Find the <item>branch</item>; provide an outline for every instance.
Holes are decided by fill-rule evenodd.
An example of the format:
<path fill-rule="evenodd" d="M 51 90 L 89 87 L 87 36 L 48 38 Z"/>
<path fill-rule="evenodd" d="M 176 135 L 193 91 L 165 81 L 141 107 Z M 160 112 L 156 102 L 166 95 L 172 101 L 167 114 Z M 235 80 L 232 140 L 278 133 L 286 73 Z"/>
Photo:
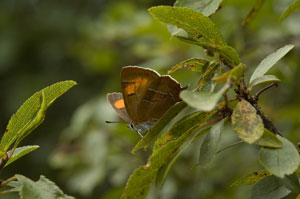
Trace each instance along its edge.
<path fill-rule="evenodd" d="M 259 95 L 260 95 L 265 91 L 274 86 L 277 87 L 278 87 L 278 82 L 274 82 L 269 85 L 265 87 L 256 93 L 253 97 L 254 101 L 256 101 L 257 103 L 258 99 Z"/>

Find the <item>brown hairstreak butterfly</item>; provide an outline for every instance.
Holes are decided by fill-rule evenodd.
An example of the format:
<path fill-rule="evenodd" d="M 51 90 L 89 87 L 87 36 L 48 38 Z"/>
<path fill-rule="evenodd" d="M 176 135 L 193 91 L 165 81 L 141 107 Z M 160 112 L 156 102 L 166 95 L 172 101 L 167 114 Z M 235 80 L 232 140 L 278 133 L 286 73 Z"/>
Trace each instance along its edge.
<path fill-rule="evenodd" d="M 141 132 L 149 130 L 154 123 L 170 108 L 176 103 L 180 101 L 179 94 L 183 89 L 177 81 L 168 75 L 162 75 L 151 69 L 134 66 L 122 67 L 121 74 L 121 83 L 122 93 L 107 93 L 107 99 L 111 105 L 118 114 L 125 122 L 130 124 L 130 128 L 138 132 L 139 135 L 142 136 Z"/>

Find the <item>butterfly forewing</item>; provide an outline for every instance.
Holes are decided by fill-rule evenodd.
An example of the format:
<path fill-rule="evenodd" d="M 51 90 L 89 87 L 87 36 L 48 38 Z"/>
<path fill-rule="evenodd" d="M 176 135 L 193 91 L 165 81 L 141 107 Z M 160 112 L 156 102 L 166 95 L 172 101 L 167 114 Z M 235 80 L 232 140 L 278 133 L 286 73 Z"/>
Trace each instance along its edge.
<path fill-rule="evenodd" d="M 139 111 L 139 105 L 143 100 L 143 98 L 148 88 L 154 80 L 160 78 L 160 75 L 154 71 L 149 69 L 139 68 L 141 67 L 127 66 L 129 67 L 124 67 L 121 72 L 121 86 L 124 99 L 125 106 L 128 114 L 134 124 L 139 124 L 147 121 L 146 118 L 148 117 L 140 117 Z"/>
<path fill-rule="evenodd" d="M 182 89 L 179 83 L 177 82 L 169 76 L 160 76 L 160 78 L 154 80 L 149 86 L 150 87 L 145 88 L 146 91 L 143 97 L 143 99 L 140 103 L 138 107 L 138 117 L 146 121 L 157 120 L 170 108 L 177 102 L 180 101 L 179 94 Z"/>

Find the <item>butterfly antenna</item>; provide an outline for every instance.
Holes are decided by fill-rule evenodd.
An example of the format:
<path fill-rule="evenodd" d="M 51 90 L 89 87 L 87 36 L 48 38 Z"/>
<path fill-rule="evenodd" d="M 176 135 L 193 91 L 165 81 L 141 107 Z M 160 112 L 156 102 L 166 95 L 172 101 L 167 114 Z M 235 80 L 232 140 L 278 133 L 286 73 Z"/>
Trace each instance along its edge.
<path fill-rule="evenodd" d="M 128 122 L 120 121 L 104 121 L 107 123 L 126 123 Z"/>

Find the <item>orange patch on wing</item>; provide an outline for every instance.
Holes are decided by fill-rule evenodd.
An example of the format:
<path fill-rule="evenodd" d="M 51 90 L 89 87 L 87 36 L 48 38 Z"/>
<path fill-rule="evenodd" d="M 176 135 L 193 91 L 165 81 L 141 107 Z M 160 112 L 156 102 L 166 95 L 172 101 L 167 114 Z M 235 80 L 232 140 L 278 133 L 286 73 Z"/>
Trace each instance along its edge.
<path fill-rule="evenodd" d="M 133 84 L 131 84 L 127 86 L 126 85 L 125 92 L 128 96 L 129 95 L 135 93 L 135 85 Z"/>
<path fill-rule="evenodd" d="M 124 101 L 125 100 L 121 99 L 114 102 L 114 107 L 119 108 L 117 109 L 121 109 L 125 107 Z"/>

